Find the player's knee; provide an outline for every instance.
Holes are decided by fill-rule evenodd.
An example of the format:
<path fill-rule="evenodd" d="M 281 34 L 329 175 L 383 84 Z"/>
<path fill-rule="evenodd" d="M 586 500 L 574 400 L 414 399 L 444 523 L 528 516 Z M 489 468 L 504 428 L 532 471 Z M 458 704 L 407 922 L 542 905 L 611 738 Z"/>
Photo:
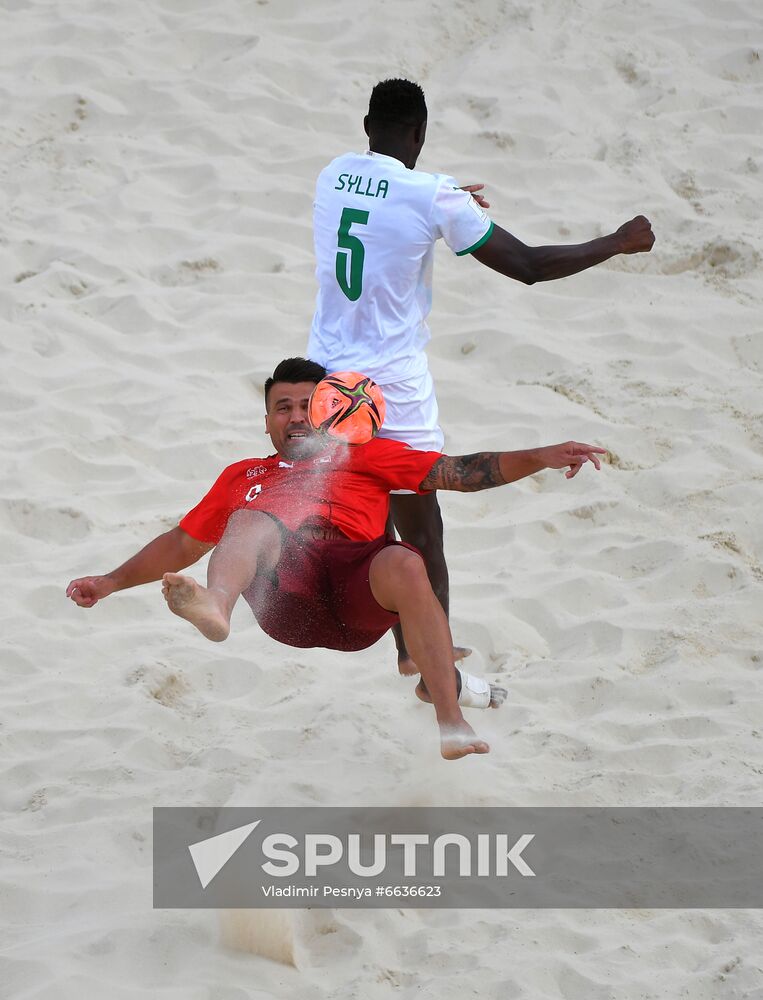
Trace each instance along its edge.
<path fill-rule="evenodd" d="M 280 540 L 280 533 L 273 519 L 263 512 L 243 509 L 232 512 L 228 520 L 226 528 L 226 535 L 239 538 L 243 537 L 260 539 L 265 543 L 272 541 L 274 542 Z"/>
<path fill-rule="evenodd" d="M 397 581 L 409 591 L 416 590 L 431 590 L 431 586 L 424 561 L 419 554 L 401 546 L 393 546 L 394 572 Z"/>
<path fill-rule="evenodd" d="M 234 525 L 243 528 L 249 528 L 256 527 L 263 529 L 269 527 L 277 530 L 273 519 L 268 515 L 262 512 L 245 508 L 234 511 L 228 519 L 228 526 Z"/>

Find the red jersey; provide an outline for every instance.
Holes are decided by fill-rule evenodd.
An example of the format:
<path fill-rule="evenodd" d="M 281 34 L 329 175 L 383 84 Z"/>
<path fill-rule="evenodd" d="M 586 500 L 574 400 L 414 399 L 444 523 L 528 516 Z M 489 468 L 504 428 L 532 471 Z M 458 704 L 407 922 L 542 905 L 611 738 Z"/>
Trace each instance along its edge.
<path fill-rule="evenodd" d="M 418 488 L 442 453 L 417 451 L 402 443 L 387 439 L 375 438 L 365 445 L 332 444 L 310 458 L 289 462 L 276 455 L 263 459 L 249 459 L 235 463 L 226 468 L 201 502 L 180 520 L 180 527 L 198 541 L 218 544 L 231 513 L 244 507 L 272 514 L 293 532 L 307 521 L 328 521 L 339 529 L 351 540 L 370 541 L 384 534 L 388 515 L 390 490 L 404 489 L 419 493 L 427 492 Z"/>

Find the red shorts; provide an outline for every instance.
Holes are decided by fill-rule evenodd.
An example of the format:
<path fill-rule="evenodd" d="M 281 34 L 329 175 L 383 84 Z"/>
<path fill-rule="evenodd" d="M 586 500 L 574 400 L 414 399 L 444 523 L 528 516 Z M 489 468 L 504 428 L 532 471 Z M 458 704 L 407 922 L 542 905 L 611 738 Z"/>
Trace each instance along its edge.
<path fill-rule="evenodd" d="M 415 548 L 385 535 L 368 543 L 345 539 L 323 539 L 299 532 L 292 533 L 273 517 L 281 530 L 282 548 L 280 559 L 272 575 L 257 576 L 244 595 L 263 631 L 276 640 L 290 646 L 305 648 L 322 647 L 344 651 L 362 650 L 372 645 L 400 620 L 398 615 L 381 607 L 373 596 L 369 582 L 369 568 L 374 557 L 388 545 L 401 545 L 418 553 Z"/>

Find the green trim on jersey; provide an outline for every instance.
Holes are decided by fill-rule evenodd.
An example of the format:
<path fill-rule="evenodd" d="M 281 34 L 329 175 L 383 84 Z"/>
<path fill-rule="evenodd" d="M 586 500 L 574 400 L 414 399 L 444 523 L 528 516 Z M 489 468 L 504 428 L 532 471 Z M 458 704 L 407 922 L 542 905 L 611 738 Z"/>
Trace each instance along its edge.
<path fill-rule="evenodd" d="M 469 254 L 480 248 L 490 237 L 494 228 L 494 223 L 491 221 L 488 229 L 484 235 L 474 244 L 470 247 L 461 251 L 456 252 L 456 256 L 461 256 Z"/>

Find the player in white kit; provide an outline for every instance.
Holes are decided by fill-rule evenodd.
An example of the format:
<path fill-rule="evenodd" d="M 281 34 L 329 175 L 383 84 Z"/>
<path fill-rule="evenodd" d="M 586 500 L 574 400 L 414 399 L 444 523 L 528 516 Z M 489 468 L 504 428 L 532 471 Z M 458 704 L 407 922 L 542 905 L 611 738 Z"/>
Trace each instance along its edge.
<path fill-rule="evenodd" d="M 426 321 L 431 305 L 434 244 L 441 237 L 457 256 L 471 255 L 490 268 L 527 284 L 571 275 L 619 254 L 650 250 L 654 240 L 648 220 L 640 215 L 608 236 L 574 246 L 529 247 L 491 221 L 470 191 L 482 186 L 462 190 L 452 177 L 413 170 L 426 135 L 427 108 L 421 87 L 406 80 L 386 80 L 374 87 L 364 125 L 370 149 L 362 154 L 348 153 L 332 161 L 318 177 L 314 206 L 314 236 L 319 288 L 307 354 L 330 371 L 355 370 L 370 376 L 383 388 L 388 412 L 380 435 L 405 442 L 415 449 L 442 450 L 443 438 L 425 348 L 430 336 Z M 421 550 L 436 596 L 448 613 L 448 574 L 443 551 L 442 522 L 436 492 L 425 496 L 398 494 L 392 496 L 392 516 L 401 538 Z M 415 669 L 397 632 L 400 672 L 412 673 Z"/>

